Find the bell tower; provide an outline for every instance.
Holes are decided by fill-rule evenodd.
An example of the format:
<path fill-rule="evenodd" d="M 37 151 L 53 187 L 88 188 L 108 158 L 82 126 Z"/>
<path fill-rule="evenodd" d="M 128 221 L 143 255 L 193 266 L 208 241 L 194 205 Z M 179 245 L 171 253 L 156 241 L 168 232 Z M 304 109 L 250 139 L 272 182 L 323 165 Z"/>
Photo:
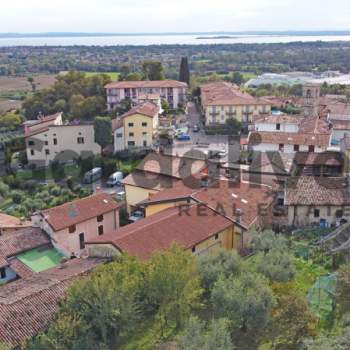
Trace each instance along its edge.
<path fill-rule="evenodd" d="M 306 83 L 303 87 L 303 96 L 304 102 L 303 109 L 305 118 L 306 117 L 315 117 L 319 115 L 319 108 L 321 89 L 321 85 L 313 83 Z"/>

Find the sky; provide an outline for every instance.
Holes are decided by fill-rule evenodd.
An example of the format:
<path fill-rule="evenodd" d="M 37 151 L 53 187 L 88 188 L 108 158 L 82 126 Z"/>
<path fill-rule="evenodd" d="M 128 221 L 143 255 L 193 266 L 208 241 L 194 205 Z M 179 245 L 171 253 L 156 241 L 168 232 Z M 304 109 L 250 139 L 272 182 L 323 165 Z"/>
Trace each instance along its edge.
<path fill-rule="evenodd" d="M 47 32 L 102 32 L 125 33 L 150 32 L 202 32 L 213 31 L 300 30 L 350 30 L 350 0 L 202 0 L 14 0 L 8 1 L 2 0 L 0 8 L 0 32 L 19 32 L 24 33 Z"/>

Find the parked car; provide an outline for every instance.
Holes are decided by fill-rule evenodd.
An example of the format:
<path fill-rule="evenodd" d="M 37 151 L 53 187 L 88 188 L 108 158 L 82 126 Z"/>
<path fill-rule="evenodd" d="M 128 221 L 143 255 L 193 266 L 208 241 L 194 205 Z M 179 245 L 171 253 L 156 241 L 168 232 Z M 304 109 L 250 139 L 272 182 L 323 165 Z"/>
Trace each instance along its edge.
<path fill-rule="evenodd" d="M 199 132 L 200 130 L 200 128 L 198 124 L 195 124 L 193 127 L 193 132 Z"/>
<path fill-rule="evenodd" d="M 106 183 L 108 187 L 109 186 L 112 187 L 118 185 L 120 185 L 122 180 L 123 180 L 123 173 L 119 171 L 110 175 Z"/>
<path fill-rule="evenodd" d="M 125 191 L 121 191 L 117 193 L 116 196 L 117 200 L 119 201 L 123 201 L 125 199 L 125 195 L 126 195 Z"/>
<path fill-rule="evenodd" d="M 144 215 L 142 211 L 135 211 L 129 218 L 129 222 L 133 223 L 142 219 L 143 217 L 144 219 Z"/>
<path fill-rule="evenodd" d="M 96 168 L 95 168 L 85 173 L 85 174 L 83 178 L 83 182 L 86 184 L 90 184 L 100 179 L 101 179 L 102 175 L 102 168 L 98 168 L 100 167 Z"/>
<path fill-rule="evenodd" d="M 177 136 L 177 140 L 180 141 L 190 141 L 191 139 L 190 135 L 186 134 L 181 134 Z"/>

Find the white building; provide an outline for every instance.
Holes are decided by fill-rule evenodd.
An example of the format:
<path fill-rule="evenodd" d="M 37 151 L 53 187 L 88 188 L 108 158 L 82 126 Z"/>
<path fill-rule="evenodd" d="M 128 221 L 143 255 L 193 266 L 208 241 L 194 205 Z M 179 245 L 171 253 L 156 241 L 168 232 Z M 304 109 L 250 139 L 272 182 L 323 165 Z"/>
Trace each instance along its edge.
<path fill-rule="evenodd" d="M 26 151 L 29 165 L 40 167 L 48 166 L 51 162 L 56 161 L 63 163 L 71 161 L 80 157 L 85 158 L 94 155 L 99 155 L 101 152 L 101 147 L 95 142 L 94 127 L 92 124 L 63 124 L 61 112 L 57 114 L 42 118 L 36 121 L 26 122 L 24 126 L 25 130 Z"/>
<path fill-rule="evenodd" d="M 282 132 L 297 133 L 299 130 L 299 126 L 302 118 L 300 116 L 282 115 L 257 116 L 253 121 L 253 130 L 261 132 Z"/>
<path fill-rule="evenodd" d="M 131 99 L 134 104 L 138 104 L 147 101 L 153 102 L 159 99 L 163 99 L 167 101 L 171 109 L 175 109 L 179 107 L 179 104 L 182 104 L 186 102 L 186 96 L 188 87 L 186 83 L 173 80 L 162 80 L 160 81 L 126 81 L 114 82 L 106 85 L 105 87 L 107 95 L 107 105 L 108 111 L 110 111 L 117 107 L 120 102 L 126 99 Z"/>

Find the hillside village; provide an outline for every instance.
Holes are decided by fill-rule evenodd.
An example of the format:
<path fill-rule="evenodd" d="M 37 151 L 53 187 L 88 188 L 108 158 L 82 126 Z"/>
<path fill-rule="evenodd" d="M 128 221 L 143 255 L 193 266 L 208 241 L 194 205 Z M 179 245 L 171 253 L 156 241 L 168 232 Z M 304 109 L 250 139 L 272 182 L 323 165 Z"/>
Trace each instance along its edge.
<path fill-rule="evenodd" d="M 18 349 L 26 341 L 49 329 L 69 288 L 83 276 L 89 276 L 97 267 L 112 265 L 122 256 L 131 256 L 142 262 L 150 261 L 155 254 L 174 250 L 174 243 L 191 257 L 213 259 L 224 251 L 235 252 L 246 262 L 257 254 L 256 237 L 273 237 L 276 242 L 282 237 L 293 238 L 299 235 L 298 244 L 308 251 L 322 248 L 322 255 L 333 259 L 334 267 L 324 273 L 310 278 L 310 287 L 332 272 L 336 271 L 335 260 L 343 259 L 345 263 L 350 258 L 350 107 L 341 95 L 321 95 L 321 85 L 306 82 L 302 88 L 302 97 L 254 97 L 242 87 L 226 81 L 211 82 L 199 86 L 198 94 L 193 94 L 186 82 L 173 80 L 112 81 L 105 85 L 106 109 L 110 114 L 109 122 L 102 121 L 102 132 L 93 120 L 64 119 L 64 111 L 24 121 L 23 129 L 26 165 L 18 161 L 11 165 L 0 187 L 0 197 L 4 204 L 0 213 L 0 342 Z M 8 181 L 13 174 L 33 174 L 32 178 Z M 295 115 L 282 112 L 289 104 L 301 111 Z M 19 190 L 21 182 L 26 183 L 27 189 Z M 26 190 L 33 202 L 22 196 Z M 36 205 L 38 198 L 46 205 Z M 310 240 L 307 233 L 316 235 Z"/>

